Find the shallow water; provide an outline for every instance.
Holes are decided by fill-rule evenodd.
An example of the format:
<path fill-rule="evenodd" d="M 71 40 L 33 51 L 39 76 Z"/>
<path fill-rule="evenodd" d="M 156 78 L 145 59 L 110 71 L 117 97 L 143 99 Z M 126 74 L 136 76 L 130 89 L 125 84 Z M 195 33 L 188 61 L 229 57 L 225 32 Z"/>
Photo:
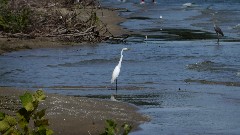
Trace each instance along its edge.
<path fill-rule="evenodd" d="M 141 112 L 151 116 L 153 120 L 140 126 L 143 130 L 131 133 L 135 135 L 144 134 L 240 134 L 239 122 L 240 106 L 240 65 L 239 52 L 240 48 L 239 37 L 240 9 L 239 11 L 240 2 L 232 0 L 225 1 L 221 0 L 216 1 L 208 0 L 193 1 L 195 5 L 189 8 L 184 7 L 181 5 L 189 1 L 163 0 L 154 5 L 148 1 L 145 5 L 140 5 L 138 0 L 128 1 L 124 3 L 117 1 L 105 0 L 102 5 L 108 6 L 109 5 L 120 8 L 128 8 L 129 11 L 122 10 L 120 14 L 129 19 L 120 25 L 138 33 L 129 37 L 126 42 L 117 44 L 109 42 L 92 45 L 70 47 L 49 49 L 38 49 L 13 52 L 0 56 L 0 86 L 26 87 L 31 89 L 42 88 L 52 93 L 58 93 L 66 95 L 85 96 L 93 98 L 105 98 L 109 99 L 111 94 L 115 93 L 115 85 L 110 83 L 112 71 L 118 62 L 120 56 L 120 52 L 123 47 L 131 48 L 123 53 L 124 56 L 120 75 L 118 79 L 118 100 L 135 104 L 140 107 Z M 215 12 L 218 24 L 222 29 L 226 36 L 220 39 L 220 43 L 218 46 L 215 32 L 213 31 L 212 18 L 209 14 Z M 146 34 L 149 38 L 144 40 Z"/>

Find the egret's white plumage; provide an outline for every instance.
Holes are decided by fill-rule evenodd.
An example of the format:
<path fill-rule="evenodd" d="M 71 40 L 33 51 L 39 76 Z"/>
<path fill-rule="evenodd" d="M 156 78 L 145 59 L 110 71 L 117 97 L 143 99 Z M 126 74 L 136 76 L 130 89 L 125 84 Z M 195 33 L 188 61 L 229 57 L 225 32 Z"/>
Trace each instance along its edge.
<path fill-rule="evenodd" d="M 118 64 L 113 71 L 112 76 L 111 83 L 112 83 L 116 80 L 120 73 L 121 65 L 123 57 L 123 53 L 122 55 L 123 51 L 128 50 L 128 48 L 123 48 L 121 51 L 121 56 Z"/>
<path fill-rule="evenodd" d="M 193 3 L 187 3 L 183 4 L 183 7 L 192 7 L 193 5 Z"/>
<path fill-rule="evenodd" d="M 112 74 L 111 84 L 112 83 L 113 83 L 119 75 L 121 66 L 121 63 L 120 65 L 118 64 L 115 68 Z"/>

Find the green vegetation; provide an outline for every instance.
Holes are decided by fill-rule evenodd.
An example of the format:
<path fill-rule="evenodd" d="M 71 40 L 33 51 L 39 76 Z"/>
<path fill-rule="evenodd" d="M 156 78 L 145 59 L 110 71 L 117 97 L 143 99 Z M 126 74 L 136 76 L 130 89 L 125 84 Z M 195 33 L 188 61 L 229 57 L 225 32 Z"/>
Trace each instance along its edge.
<path fill-rule="evenodd" d="M 36 93 L 32 94 L 28 92 L 21 96 L 20 97 L 21 102 L 23 107 L 17 111 L 16 116 L 14 117 L 6 114 L 2 112 L 0 112 L 0 132 L 4 135 L 49 135 L 53 134 L 53 130 L 48 129 L 49 124 L 48 119 L 44 118 L 46 109 L 38 110 L 38 106 L 41 101 L 45 100 L 46 96 L 44 94 L 42 90 L 37 90 Z"/>
<path fill-rule="evenodd" d="M 117 129 L 117 124 L 112 120 L 106 120 L 106 123 L 107 127 L 105 128 L 105 132 L 99 135 L 121 135 L 119 134 L 124 135 L 128 135 L 129 132 L 130 134 L 130 132 L 132 128 L 133 127 L 127 124 L 123 124 L 121 127 L 123 128 L 119 131 L 118 127 Z"/>
<path fill-rule="evenodd" d="M 27 29 L 27 27 L 30 23 L 30 9 L 26 7 L 24 7 L 13 9 L 9 6 L 8 0 L 0 0 L 0 31 L 3 31 L 9 33 L 14 33 L 25 32 Z"/>

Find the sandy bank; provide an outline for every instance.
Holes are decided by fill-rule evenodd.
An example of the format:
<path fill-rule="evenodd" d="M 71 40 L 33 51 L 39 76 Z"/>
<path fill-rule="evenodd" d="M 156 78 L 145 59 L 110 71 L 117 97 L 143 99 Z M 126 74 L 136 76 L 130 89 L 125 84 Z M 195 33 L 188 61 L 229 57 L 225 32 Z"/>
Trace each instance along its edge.
<path fill-rule="evenodd" d="M 64 96 L 52 94 L 48 94 L 46 101 L 42 102 L 40 106 L 42 108 L 47 108 L 47 117 L 50 121 L 50 127 L 54 130 L 54 134 L 67 134 L 72 135 L 76 134 L 77 135 L 82 134 L 80 135 L 87 134 L 93 134 L 91 135 L 102 133 L 104 130 L 105 124 L 105 120 L 110 119 L 115 120 L 120 127 L 124 123 L 128 123 L 132 125 L 136 130 L 139 124 L 148 120 L 148 118 L 138 113 L 136 106 L 135 106 L 120 102 L 116 102 L 108 100 L 92 99 L 82 97 Z M 0 111 L 10 113 L 14 111 L 18 110 L 20 105 L 18 96 L 24 92 L 23 90 L 18 90 L 11 88 L 0 87 Z"/>
<path fill-rule="evenodd" d="M 85 43 L 81 43 L 65 42 L 61 42 L 54 38 L 43 37 L 39 37 L 34 39 L 26 39 L 12 38 L 8 38 L 0 37 L 0 55 L 6 52 L 16 51 L 18 50 L 25 49 L 44 48 L 50 48 L 66 46 L 72 45 L 76 45 L 87 44 Z M 125 19 L 119 16 L 117 11 L 116 11 L 112 9 L 103 9 L 97 11 L 97 15 L 104 24 L 106 24 L 108 29 L 110 33 L 107 33 L 108 36 L 113 36 L 111 35 L 118 36 L 129 33 L 127 30 L 122 28 L 119 24 L 125 20 Z"/>

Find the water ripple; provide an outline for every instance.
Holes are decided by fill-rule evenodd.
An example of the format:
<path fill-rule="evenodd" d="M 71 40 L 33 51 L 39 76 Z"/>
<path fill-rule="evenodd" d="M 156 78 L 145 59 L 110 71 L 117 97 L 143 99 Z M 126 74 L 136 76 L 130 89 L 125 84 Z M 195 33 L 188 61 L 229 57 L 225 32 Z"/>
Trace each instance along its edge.
<path fill-rule="evenodd" d="M 200 72 L 201 71 L 213 71 L 217 72 L 221 70 L 221 68 L 225 66 L 224 64 L 217 63 L 210 61 L 203 61 L 203 62 L 191 64 L 187 65 L 187 68 L 191 70 L 195 70 Z"/>
<path fill-rule="evenodd" d="M 240 87 L 240 82 L 232 82 L 218 81 L 205 80 L 191 79 L 185 79 L 185 82 L 188 83 L 199 83 L 203 84 L 218 85 L 232 86 L 236 86 Z"/>

